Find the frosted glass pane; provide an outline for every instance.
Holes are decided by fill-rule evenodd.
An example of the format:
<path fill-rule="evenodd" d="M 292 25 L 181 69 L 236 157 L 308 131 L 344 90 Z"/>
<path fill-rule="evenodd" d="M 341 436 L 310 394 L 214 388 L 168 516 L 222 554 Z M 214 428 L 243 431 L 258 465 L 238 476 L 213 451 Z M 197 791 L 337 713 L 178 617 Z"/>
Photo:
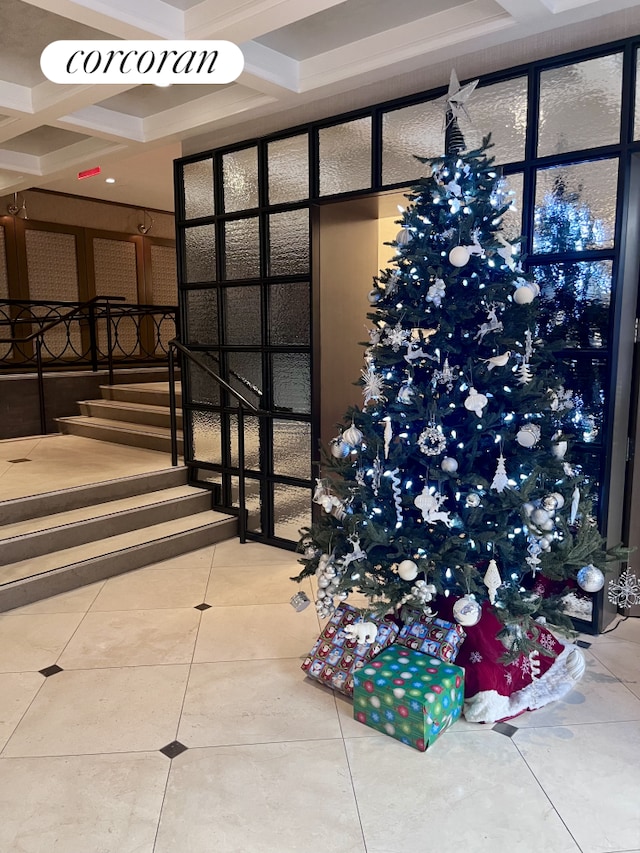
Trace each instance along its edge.
<path fill-rule="evenodd" d="M 292 541 L 298 541 L 300 537 L 299 530 L 304 527 L 308 527 L 311 523 L 311 493 L 310 489 L 279 484 L 274 484 L 273 488 L 274 506 L 274 536 Z"/>
<path fill-rule="evenodd" d="M 188 219 L 214 215 L 213 170 L 212 158 L 196 162 L 184 164 L 183 169 L 184 200 L 185 206 L 185 218 Z"/>
<path fill-rule="evenodd" d="M 273 419 L 273 471 L 276 475 L 307 479 L 311 478 L 311 425 L 305 422 Z"/>
<path fill-rule="evenodd" d="M 618 159 L 610 159 L 539 170 L 537 176 L 534 237 L 534 252 L 579 251 L 589 249 L 612 248 L 614 240 Z"/>
<path fill-rule="evenodd" d="M 244 415 L 244 424 L 245 454 L 245 468 L 257 471 L 260 471 L 260 427 L 259 418 Z M 237 417 L 230 414 L 229 418 L 231 465 L 236 468 L 239 464 L 238 455 Z"/>
<path fill-rule="evenodd" d="M 540 298 L 540 323 L 541 333 L 548 342 L 562 341 L 568 347 L 606 347 L 608 334 L 612 273 L 612 261 L 604 260 L 573 263 L 565 263 L 542 265 L 533 268 L 532 272 L 541 289 Z"/>
<path fill-rule="evenodd" d="M 201 462 L 208 462 L 214 464 L 221 464 L 221 422 L 219 413 L 193 411 L 188 413 L 190 420 L 192 433 L 193 460 Z"/>
<path fill-rule="evenodd" d="M 623 54 L 618 53 L 544 71 L 540 75 L 540 105 L 538 155 L 543 156 L 617 143 L 620 135 L 621 98 Z"/>
<path fill-rule="evenodd" d="M 497 164 L 515 162 L 525 159 L 525 140 L 527 120 L 527 77 L 519 77 L 476 89 L 468 103 L 468 109 L 471 119 L 471 124 L 461 117 L 459 125 L 465 138 L 467 149 L 471 150 L 481 145 L 482 139 L 490 133 L 493 147 L 489 149 L 490 156 L 494 157 Z"/>
<path fill-rule="evenodd" d="M 216 277 L 216 257 L 215 228 L 213 224 L 185 228 L 185 276 L 187 282 L 215 281 Z"/>
<path fill-rule="evenodd" d="M 225 311 L 225 344 L 238 346 L 261 345 L 261 319 L 260 286 L 245 286 L 241 287 L 224 287 Z"/>
<path fill-rule="evenodd" d="M 186 313 L 187 343 L 192 344 L 201 344 L 218 345 L 218 290 L 213 288 L 206 290 L 192 290 L 186 292 Z"/>
<path fill-rule="evenodd" d="M 306 353 L 278 353 L 272 355 L 272 379 L 274 408 L 278 410 L 305 413 L 310 412 L 310 356 Z"/>
<path fill-rule="evenodd" d="M 269 337 L 271 345 L 308 345 L 310 341 L 310 294 L 309 283 L 300 283 L 274 284 L 269 287 Z"/>
<path fill-rule="evenodd" d="M 236 390 L 250 403 L 256 407 L 263 408 L 262 399 L 263 394 L 262 389 L 263 385 L 262 372 L 262 354 L 253 352 L 232 352 L 227 355 L 228 373 L 228 382 Z M 229 405 L 236 407 L 238 402 L 229 394 Z"/>
<path fill-rule="evenodd" d="M 319 130 L 320 195 L 327 195 L 346 192 L 371 187 L 371 117 L 366 117 Z"/>
<path fill-rule="evenodd" d="M 292 137 L 268 143 L 268 181 L 269 203 L 274 204 L 299 201 L 309 197 L 308 134 Z"/>
<path fill-rule="evenodd" d="M 635 111 L 634 134 L 634 140 L 640 138 L 640 49 L 636 53 L 636 77 L 635 100 Z"/>
<path fill-rule="evenodd" d="M 221 405 L 221 392 L 219 383 L 206 372 L 193 362 L 185 359 L 182 369 L 188 373 L 189 379 L 190 401 L 195 404 Z M 218 360 L 204 353 L 198 353 L 198 357 L 212 370 L 220 376 L 220 368 Z"/>
<path fill-rule="evenodd" d="M 285 275 L 307 274 L 309 269 L 309 212 L 307 208 L 300 210 L 296 210 L 273 214 L 269 218 L 270 249 L 269 276 Z"/>
<path fill-rule="evenodd" d="M 254 532 L 261 532 L 262 528 L 261 523 L 261 491 L 260 482 L 248 478 L 245 482 L 245 505 L 248 515 L 247 530 Z M 232 506 L 239 507 L 238 490 L 238 477 L 231 477 Z"/>
<path fill-rule="evenodd" d="M 429 167 L 419 162 L 415 157 L 436 157 L 442 155 L 444 148 L 443 117 L 442 107 L 433 100 L 385 113 L 382 120 L 382 134 L 383 138 L 382 155 L 383 160 L 382 173 L 382 184 L 388 184 L 413 181 L 425 175 Z"/>
<path fill-rule="evenodd" d="M 257 148 L 253 147 L 223 155 L 223 180 L 225 212 L 229 212 L 249 209 L 258 206 L 258 171 Z"/>
<path fill-rule="evenodd" d="M 502 232 L 506 238 L 512 240 L 522 235 L 523 186 L 523 176 L 520 172 L 506 176 L 502 179 L 501 188 L 504 195 L 504 204 L 511 202 L 511 208 L 503 215 L 502 222 Z"/>
<path fill-rule="evenodd" d="M 246 219 L 238 220 L 225 223 L 225 267 L 227 279 L 252 278 L 260 277 L 260 250 L 259 223 L 256 217 Z"/>

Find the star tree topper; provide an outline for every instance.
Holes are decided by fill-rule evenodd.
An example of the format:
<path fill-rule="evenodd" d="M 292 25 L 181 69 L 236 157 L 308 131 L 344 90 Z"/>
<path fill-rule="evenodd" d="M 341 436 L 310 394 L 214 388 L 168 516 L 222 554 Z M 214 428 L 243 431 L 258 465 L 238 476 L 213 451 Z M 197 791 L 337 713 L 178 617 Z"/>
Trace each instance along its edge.
<path fill-rule="evenodd" d="M 445 111 L 445 128 L 462 114 L 470 121 L 470 117 L 466 108 L 466 102 L 470 97 L 479 83 L 479 79 L 461 86 L 454 68 L 451 72 L 449 86 L 447 94 L 440 99 Z"/>

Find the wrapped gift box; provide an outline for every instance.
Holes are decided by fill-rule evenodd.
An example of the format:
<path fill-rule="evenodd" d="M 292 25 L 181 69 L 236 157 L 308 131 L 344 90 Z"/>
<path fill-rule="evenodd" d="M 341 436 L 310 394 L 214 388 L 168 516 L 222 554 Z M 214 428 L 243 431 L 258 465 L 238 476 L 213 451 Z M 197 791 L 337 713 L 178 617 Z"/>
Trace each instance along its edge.
<path fill-rule="evenodd" d="M 341 604 L 337 609 L 323 630 L 314 646 L 302 664 L 302 669 L 311 677 L 332 688 L 349 696 L 353 696 L 353 673 L 385 648 L 394 642 L 398 633 L 398 629 L 394 622 L 381 622 L 376 624 L 378 628 L 375 640 L 372 644 L 359 644 L 345 632 L 345 628 L 361 619 L 360 611 L 348 604 Z"/>
<path fill-rule="evenodd" d="M 365 724 L 423 752 L 450 726 L 461 716 L 464 698 L 464 669 L 394 643 L 354 673 L 354 718 Z"/>
<path fill-rule="evenodd" d="M 460 625 L 435 617 L 427 617 L 415 611 L 405 611 L 401 614 L 404 623 L 396 641 L 398 644 L 430 656 L 436 657 L 443 661 L 453 663 L 466 636 L 464 629 Z"/>

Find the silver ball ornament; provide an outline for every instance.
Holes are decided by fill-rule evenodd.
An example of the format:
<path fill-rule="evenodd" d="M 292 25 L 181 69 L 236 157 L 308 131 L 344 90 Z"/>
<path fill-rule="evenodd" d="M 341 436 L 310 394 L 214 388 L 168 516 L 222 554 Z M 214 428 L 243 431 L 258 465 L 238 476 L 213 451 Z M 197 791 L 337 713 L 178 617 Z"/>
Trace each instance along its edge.
<path fill-rule="evenodd" d="M 603 588 L 605 580 L 603 572 L 595 566 L 591 564 L 581 568 L 577 575 L 577 580 L 579 585 L 584 591 L 592 593 L 597 592 Z"/>
<path fill-rule="evenodd" d="M 457 460 L 451 457 L 444 457 L 441 463 L 441 468 L 444 472 L 451 473 L 455 473 L 458 469 L 458 464 Z"/>
<path fill-rule="evenodd" d="M 480 506 L 481 500 L 480 496 L 475 493 L 471 493 L 467 495 L 465 503 L 467 507 L 474 508 Z"/>
<path fill-rule="evenodd" d="M 383 294 L 380 290 L 376 289 L 372 289 L 368 294 L 367 298 L 370 304 L 373 305 L 377 304 L 382 298 Z"/>
<path fill-rule="evenodd" d="M 398 574 L 400 578 L 406 581 L 412 581 L 417 577 L 418 571 L 418 567 L 416 563 L 411 560 L 403 560 L 398 566 Z"/>
<path fill-rule="evenodd" d="M 351 448 L 339 435 L 339 437 L 332 439 L 330 443 L 330 453 L 336 458 L 344 458 L 349 455 Z"/>
<path fill-rule="evenodd" d="M 516 436 L 516 440 L 521 446 L 529 448 L 533 447 L 537 443 L 540 438 L 541 431 L 539 426 L 536 424 L 527 424 L 519 430 Z"/>
<path fill-rule="evenodd" d="M 350 447 L 354 448 L 359 446 L 363 439 L 363 433 L 353 423 L 349 428 L 344 431 L 342 435 L 342 440 L 347 443 Z"/>
<path fill-rule="evenodd" d="M 456 622 L 464 627 L 471 627 L 476 625 L 480 620 L 482 613 L 481 605 L 470 595 L 465 595 L 453 604 L 453 615 Z"/>

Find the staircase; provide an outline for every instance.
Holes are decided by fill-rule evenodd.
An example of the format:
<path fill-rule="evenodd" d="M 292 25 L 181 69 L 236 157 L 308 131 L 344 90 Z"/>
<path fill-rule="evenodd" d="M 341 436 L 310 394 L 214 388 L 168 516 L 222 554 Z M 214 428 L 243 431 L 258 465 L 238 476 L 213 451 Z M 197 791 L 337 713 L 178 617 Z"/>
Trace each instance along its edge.
<path fill-rule="evenodd" d="M 170 416 L 168 383 L 140 383 L 142 384 L 100 385 L 101 399 L 78 402 L 82 415 L 55 419 L 60 431 L 64 433 L 170 453 Z M 182 424 L 180 388 L 178 384 L 176 392 L 179 431 Z M 178 432 L 178 452 L 183 453 L 182 432 Z"/>
<path fill-rule="evenodd" d="M 160 471 L 0 502 L 0 612 L 212 544 L 236 535 L 237 519 L 211 510 L 211 492 L 187 485 L 187 468 L 170 468 Z"/>

